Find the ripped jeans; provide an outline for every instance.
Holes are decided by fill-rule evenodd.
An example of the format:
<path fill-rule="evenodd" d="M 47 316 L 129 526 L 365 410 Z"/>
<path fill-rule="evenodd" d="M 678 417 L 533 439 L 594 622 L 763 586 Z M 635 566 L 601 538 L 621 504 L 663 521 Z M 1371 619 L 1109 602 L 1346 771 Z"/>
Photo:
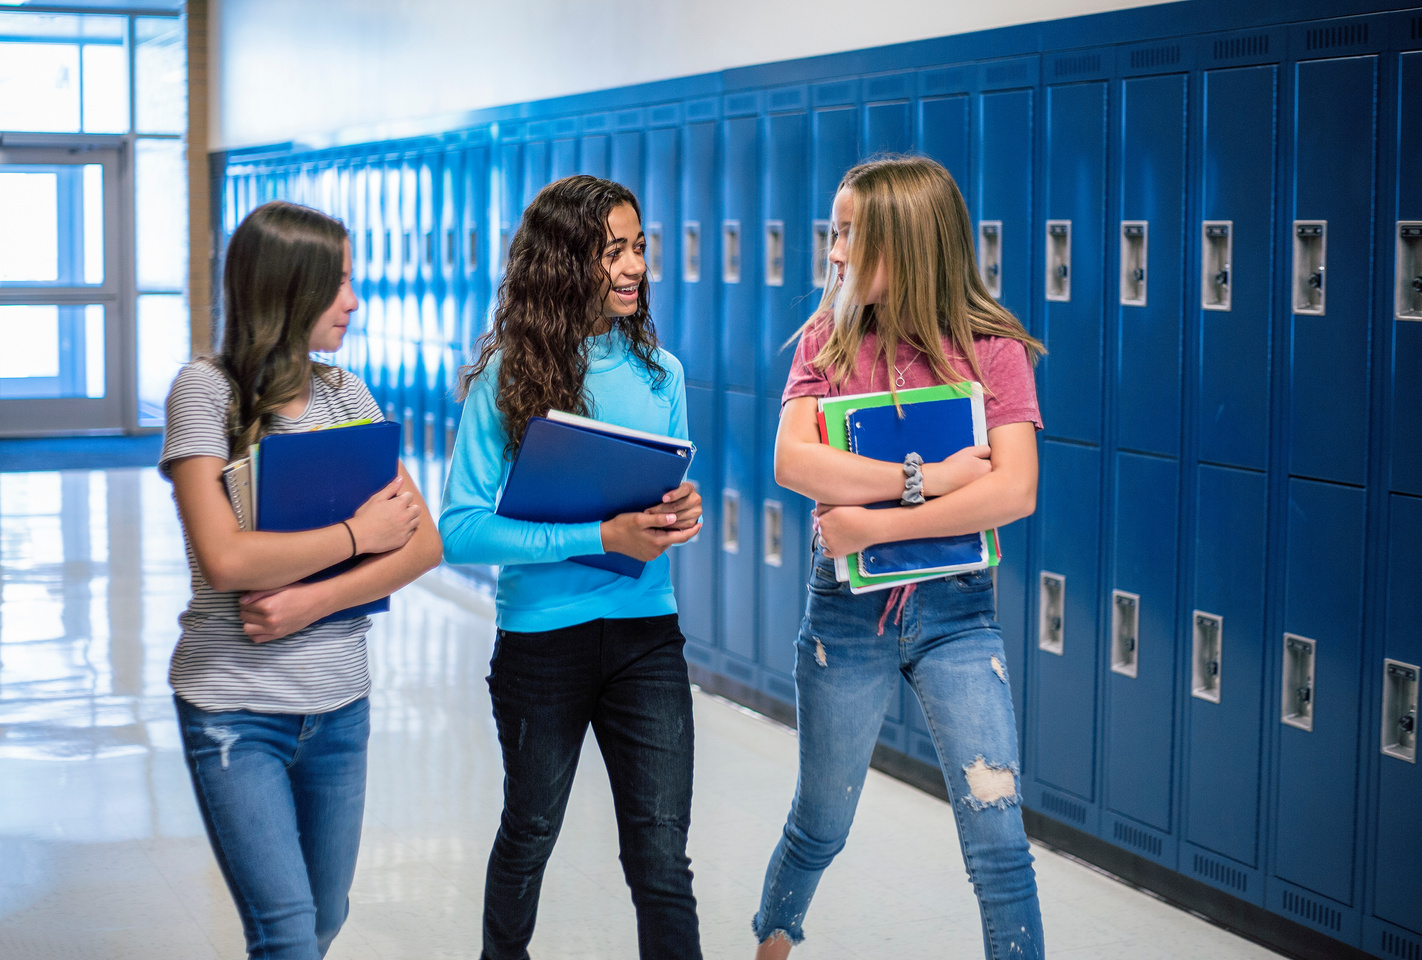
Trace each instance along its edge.
<path fill-rule="evenodd" d="M 239 710 L 208 713 L 175 696 L 184 753 L 208 837 L 240 916 L 250 960 L 317 960 L 324 955 L 346 919 L 363 820 L 370 707 L 365 697 L 327 713 L 304 715 L 270 714 Z"/>
<path fill-rule="evenodd" d="M 802 924 L 821 875 L 845 843 L 890 697 L 897 691 L 901 673 L 917 694 L 938 753 L 956 821 L 965 864 L 977 895 L 983 926 L 985 955 L 992 960 L 1044 956 L 1040 910 L 1032 862 L 1021 816 L 1016 732 L 991 579 L 986 571 L 921 582 L 905 599 L 897 617 L 890 611 L 882 637 L 877 633 L 889 592 L 852 595 L 847 584 L 835 582 L 833 563 L 817 549 L 806 611 L 798 637 L 796 667 L 799 774 L 791 812 L 766 872 L 760 908 L 752 923 L 758 942 L 779 935 L 797 944 L 803 939 Z"/>

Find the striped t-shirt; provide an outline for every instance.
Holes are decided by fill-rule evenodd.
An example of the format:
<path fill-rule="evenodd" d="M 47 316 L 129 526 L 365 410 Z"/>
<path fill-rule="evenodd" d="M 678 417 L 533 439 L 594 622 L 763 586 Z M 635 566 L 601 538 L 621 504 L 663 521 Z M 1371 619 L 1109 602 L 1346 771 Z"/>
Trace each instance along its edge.
<path fill-rule="evenodd" d="M 331 711 L 367 695 L 371 686 L 364 638 L 371 621 L 363 617 L 312 625 L 285 638 L 258 644 L 245 635 L 239 613 L 240 591 L 220 592 L 211 588 L 202 575 L 186 530 L 184 536 L 193 596 L 179 620 L 182 632 L 170 664 L 169 681 L 179 697 L 204 711 L 244 710 L 264 713 L 305 714 Z M 158 470 L 171 481 L 170 463 L 187 456 L 209 456 L 229 461 L 226 419 L 231 390 L 225 375 L 208 360 L 195 360 L 182 368 L 171 387 L 166 406 L 167 426 Z M 336 388 L 313 373 L 310 404 L 298 418 L 275 417 L 273 433 L 299 432 L 361 418 L 384 419 L 361 379 L 342 371 Z"/>

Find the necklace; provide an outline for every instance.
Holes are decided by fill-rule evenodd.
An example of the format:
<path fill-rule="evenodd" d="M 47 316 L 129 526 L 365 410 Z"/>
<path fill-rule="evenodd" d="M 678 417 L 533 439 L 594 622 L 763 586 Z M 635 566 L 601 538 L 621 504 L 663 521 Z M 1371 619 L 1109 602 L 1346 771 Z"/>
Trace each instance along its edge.
<path fill-rule="evenodd" d="M 916 361 L 919 355 L 919 351 L 916 351 L 914 355 L 906 365 L 901 369 L 895 363 L 893 365 L 896 375 L 895 385 L 902 389 L 905 385 L 905 375 Z"/>

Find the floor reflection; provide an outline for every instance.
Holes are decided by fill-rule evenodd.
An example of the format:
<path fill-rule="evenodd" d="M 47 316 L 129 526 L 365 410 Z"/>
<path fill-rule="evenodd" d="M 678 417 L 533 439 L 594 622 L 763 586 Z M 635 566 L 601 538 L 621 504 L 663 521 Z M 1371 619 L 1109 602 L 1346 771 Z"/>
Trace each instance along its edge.
<path fill-rule="evenodd" d="M 182 758 L 166 673 L 190 585 L 170 488 L 151 468 L 98 472 L 0 474 L 0 955 L 9 960 L 63 957 L 164 960 L 241 956 L 239 923 L 204 837 Z M 484 680 L 493 638 L 488 602 L 445 571 L 397 594 L 368 638 L 374 681 L 368 809 L 350 919 L 330 958 L 451 958 L 477 955 L 484 866 L 501 807 L 502 769 Z M 849 846 L 820 886 L 803 957 L 856 957 L 892 949 L 902 957 L 980 956 L 977 910 L 957 850 L 951 810 L 924 794 L 872 773 Z M 778 836 L 795 782 L 794 734 L 723 702 L 696 696 L 696 783 L 691 847 L 706 955 L 745 956 L 751 948 L 749 926 L 766 860 Z M 562 836 L 550 864 L 532 952 L 544 958 L 636 956 L 631 904 L 620 871 L 610 795 L 595 745 L 585 750 Z M 1047 931 L 1057 957 L 1266 957 L 1263 950 L 1046 851 L 1037 851 Z M 419 464 L 427 490 L 439 490 L 438 468 Z"/>

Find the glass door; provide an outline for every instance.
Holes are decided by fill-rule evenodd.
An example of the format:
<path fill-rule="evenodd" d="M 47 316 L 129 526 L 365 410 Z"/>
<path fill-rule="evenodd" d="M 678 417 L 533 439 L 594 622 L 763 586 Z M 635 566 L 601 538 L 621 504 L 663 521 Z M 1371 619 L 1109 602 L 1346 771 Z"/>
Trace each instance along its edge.
<path fill-rule="evenodd" d="M 120 154 L 116 143 L 72 142 L 60 147 L 0 147 L 0 436 L 121 431 L 124 425 L 124 398 L 130 390 L 125 373 L 129 323 L 124 315 L 118 239 Z"/>

